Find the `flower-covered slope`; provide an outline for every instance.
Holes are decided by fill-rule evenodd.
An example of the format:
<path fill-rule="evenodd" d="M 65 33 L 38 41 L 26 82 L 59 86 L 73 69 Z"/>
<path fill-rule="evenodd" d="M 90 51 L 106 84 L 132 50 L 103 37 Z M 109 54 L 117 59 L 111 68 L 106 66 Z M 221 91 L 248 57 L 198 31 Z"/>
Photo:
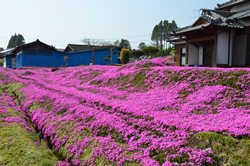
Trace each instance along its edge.
<path fill-rule="evenodd" d="M 58 158 L 48 149 L 46 144 L 38 138 L 36 132 L 30 124 L 28 119 L 26 115 L 22 110 L 19 104 L 18 95 L 18 89 L 23 86 L 19 83 L 12 82 L 6 77 L 1 73 L 0 76 L 0 112 L 0 165 L 56 165 Z M 1 79 L 5 77 L 7 79 Z"/>
<path fill-rule="evenodd" d="M 58 165 L 165 165 L 203 165 L 244 164 L 249 162 L 250 134 L 250 69 L 231 69 L 175 67 L 171 66 L 171 62 L 164 58 L 153 59 L 119 67 L 115 66 L 88 66 L 72 68 L 64 68 L 54 71 L 44 68 L 35 68 L 16 70 L 0 70 L 11 78 L 24 86 L 19 90 L 23 93 L 19 98 L 22 109 L 37 129 L 65 160 L 64 162 L 59 162 Z"/>

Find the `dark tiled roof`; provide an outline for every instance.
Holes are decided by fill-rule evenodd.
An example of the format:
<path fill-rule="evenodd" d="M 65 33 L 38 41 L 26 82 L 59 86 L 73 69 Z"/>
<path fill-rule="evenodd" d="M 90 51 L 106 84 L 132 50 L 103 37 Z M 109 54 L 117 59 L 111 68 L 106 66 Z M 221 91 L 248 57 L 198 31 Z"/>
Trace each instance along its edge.
<path fill-rule="evenodd" d="M 221 7 L 214 10 L 206 9 L 202 9 L 202 13 L 200 17 L 193 25 L 178 29 L 173 32 L 176 34 L 182 34 L 188 32 L 194 31 L 212 26 L 222 27 L 233 28 L 243 28 L 248 25 L 244 25 L 239 21 L 242 20 L 242 19 L 250 17 L 250 10 L 243 11 L 239 12 L 235 12 L 225 11 L 220 10 L 220 8 L 227 7 L 233 5 L 239 4 L 245 2 L 249 1 L 247 0 L 231 0 L 227 2 L 220 5 L 219 6 Z M 204 19 L 208 23 L 204 23 L 200 25 L 197 25 L 199 19 Z"/>
<path fill-rule="evenodd" d="M 250 16 L 250 11 L 240 12 L 240 13 L 224 11 L 217 10 L 203 9 L 202 8 L 202 13 L 200 18 L 206 19 L 208 23 L 203 24 L 196 26 L 194 23 L 192 26 L 188 26 L 174 31 L 176 32 L 174 33 L 179 34 L 184 33 L 201 29 L 209 27 L 210 25 L 217 26 L 233 28 L 245 28 L 243 27 L 245 26 L 238 22 L 238 19 L 241 19 Z"/>
<path fill-rule="evenodd" d="M 241 19 L 245 18 L 250 17 L 250 11 L 248 10 L 246 11 L 240 12 L 235 14 L 228 18 L 231 19 Z"/>
<path fill-rule="evenodd" d="M 229 12 L 225 11 L 215 10 L 204 9 L 203 8 L 201 17 L 208 20 L 210 22 L 214 25 L 219 26 L 229 27 L 240 28 L 244 28 L 244 25 L 240 24 L 237 20 L 239 18 L 235 17 L 236 19 L 232 19 L 230 18 L 237 14 L 239 14 L 234 12 Z"/>
<path fill-rule="evenodd" d="M 57 51 L 55 48 L 55 47 L 48 45 L 42 42 L 37 39 L 36 41 L 29 43 L 21 45 L 17 47 L 5 50 L 0 52 L 1 55 L 4 56 L 5 56 L 17 53 L 18 52 L 24 48 L 32 46 L 37 44 L 40 45 L 41 45 L 47 48 L 48 49 L 52 50 Z"/>
<path fill-rule="evenodd" d="M 116 46 L 111 46 L 113 45 L 109 46 L 100 46 L 88 45 L 72 44 L 67 44 L 69 45 L 65 48 L 64 52 L 69 52 L 73 51 L 74 52 L 83 51 L 92 50 L 94 48 L 96 50 L 106 49 L 111 48 L 119 48 Z"/>
<path fill-rule="evenodd" d="M 68 44 L 68 45 L 65 49 L 66 53 L 68 51 L 80 51 L 92 49 L 94 46 L 85 45 L 77 44 Z"/>
<path fill-rule="evenodd" d="M 205 28 L 210 26 L 211 24 L 212 23 L 208 23 L 204 24 L 192 27 L 193 26 L 189 26 L 185 28 L 179 29 L 176 31 L 174 32 L 177 34 L 179 34 L 193 31 Z"/>
<path fill-rule="evenodd" d="M 217 9 L 221 9 L 232 6 L 242 3 L 248 1 L 246 0 L 230 0 L 230 1 L 220 4 L 219 3 Z"/>

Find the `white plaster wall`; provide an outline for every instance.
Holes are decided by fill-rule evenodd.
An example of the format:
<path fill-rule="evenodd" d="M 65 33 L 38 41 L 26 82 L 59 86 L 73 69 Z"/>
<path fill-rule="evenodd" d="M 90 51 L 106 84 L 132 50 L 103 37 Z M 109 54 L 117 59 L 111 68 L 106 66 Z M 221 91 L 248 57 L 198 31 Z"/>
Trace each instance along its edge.
<path fill-rule="evenodd" d="M 201 45 L 199 48 L 199 58 L 198 56 L 199 65 L 202 66 L 203 64 L 203 47 Z"/>
<path fill-rule="evenodd" d="M 228 57 L 229 41 L 229 32 L 219 32 L 217 39 L 217 50 L 216 63 L 219 64 L 228 64 Z"/>
<path fill-rule="evenodd" d="M 6 57 L 4 57 L 3 60 L 3 67 L 6 68 L 7 66 L 6 61 Z"/>
<path fill-rule="evenodd" d="M 229 66 L 232 66 L 233 56 L 233 50 L 234 44 L 235 30 L 233 29 L 231 29 L 231 32 L 230 39 L 231 37 L 230 42 L 230 49 L 229 62 Z"/>
<path fill-rule="evenodd" d="M 196 46 L 195 48 L 195 45 L 191 44 L 189 44 L 188 53 L 188 65 L 198 65 L 198 62 L 199 50 Z"/>
<path fill-rule="evenodd" d="M 237 35 L 234 37 L 234 41 L 233 56 L 233 60 L 232 64 L 235 65 L 245 65 L 246 63 L 246 57 L 247 41 L 247 35 L 245 34 L 241 35 Z"/>

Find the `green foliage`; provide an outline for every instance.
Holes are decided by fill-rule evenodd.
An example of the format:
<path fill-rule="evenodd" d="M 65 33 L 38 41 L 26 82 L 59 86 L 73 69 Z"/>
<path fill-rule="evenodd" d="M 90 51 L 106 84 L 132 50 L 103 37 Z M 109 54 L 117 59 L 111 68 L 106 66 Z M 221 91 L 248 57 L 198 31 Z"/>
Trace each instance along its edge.
<path fill-rule="evenodd" d="M 159 51 L 159 49 L 153 46 L 147 46 L 149 47 L 145 47 L 143 50 L 143 52 L 147 55 L 153 56 L 157 56 L 157 54 Z"/>
<path fill-rule="evenodd" d="M 7 48 L 9 49 L 10 48 L 14 48 L 21 45 L 25 44 L 25 40 L 23 36 L 20 34 L 17 35 L 17 34 L 13 35 L 12 35 L 9 41 Z"/>
<path fill-rule="evenodd" d="M 201 149 L 207 149 L 211 148 L 214 153 L 213 158 L 217 163 L 219 165 L 246 165 L 250 163 L 250 140 L 249 138 L 237 139 L 231 136 L 227 136 L 222 134 L 211 132 L 201 132 L 203 133 L 198 133 L 193 135 L 189 140 L 189 146 L 194 147 L 196 146 Z"/>
<path fill-rule="evenodd" d="M 131 57 L 139 58 L 140 56 L 145 55 L 144 51 L 140 50 L 132 50 L 131 53 Z"/>
<path fill-rule="evenodd" d="M 149 154 L 150 158 L 151 158 L 155 160 L 161 165 L 166 161 L 166 152 L 158 148 L 159 149 L 155 149 L 150 151 L 150 156 Z"/>
<path fill-rule="evenodd" d="M 124 161 L 122 165 L 125 166 L 140 166 L 141 165 L 140 162 L 132 161 L 125 161 L 125 163 Z"/>
<path fill-rule="evenodd" d="M 102 137 L 107 137 L 110 133 L 110 131 L 108 127 L 106 126 L 102 126 L 104 127 L 100 127 L 98 130 L 97 134 L 95 135 Z"/>
<path fill-rule="evenodd" d="M 16 102 L 17 105 L 20 105 L 20 99 L 22 98 L 22 94 L 20 90 L 23 86 L 23 84 L 22 83 L 14 82 L 15 83 L 11 83 L 6 85 L 2 87 L 3 91 L 7 92 L 12 98 L 13 96 L 13 98 Z"/>
<path fill-rule="evenodd" d="M 94 161 L 95 165 L 98 166 L 116 166 L 116 164 L 112 163 L 108 160 L 101 156 L 97 157 L 94 159 Z"/>
<path fill-rule="evenodd" d="M 120 44 L 119 42 L 119 47 L 122 48 L 132 49 L 131 48 L 130 42 L 126 39 L 121 39 Z"/>
<path fill-rule="evenodd" d="M 131 85 L 135 87 L 138 86 L 144 85 L 146 83 L 144 81 L 146 77 L 146 74 L 142 72 L 140 72 L 136 74 L 131 82 Z"/>
<path fill-rule="evenodd" d="M 0 66 L 3 66 L 3 59 L 0 59 Z"/>
<path fill-rule="evenodd" d="M 43 100 L 32 103 L 32 104 L 29 109 L 30 114 L 31 113 L 35 110 L 39 108 L 44 108 L 46 112 L 52 111 L 50 110 L 53 108 L 54 104 L 52 100 L 48 98 L 46 98 L 44 99 Z M 64 110 L 61 110 L 61 113 L 63 113 L 62 111 Z"/>
<path fill-rule="evenodd" d="M 143 50 L 146 46 L 147 45 L 143 42 L 141 42 L 138 46 L 139 51 L 140 50 Z"/>
<path fill-rule="evenodd" d="M 180 156 L 174 157 L 176 158 L 171 158 L 170 161 L 174 163 L 179 163 L 177 164 L 185 163 L 189 162 L 189 156 L 188 155 L 184 153 L 185 154 L 183 154 Z"/>
<path fill-rule="evenodd" d="M 160 47 L 162 51 L 164 47 L 165 44 L 166 46 L 165 48 L 167 48 L 167 44 L 168 40 L 170 35 L 173 30 L 177 29 L 177 25 L 175 21 L 170 22 L 167 20 L 162 20 L 164 21 L 160 21 L 160 23 L 156 25 L 155 26 L 152 32 L 151 39 L 151 40 L 155 42 L 156 47 L 158 48 Z"/>
<path fill-rule="evenodd" d="M 94 152 L 95 147 L 97 142 L 98 141 L 94 140 L 89 144 L 89 147 L 88 145 L 85 149 L 84 147 L 83 153 L 80 157 L 80 159 L 86 161 L 90 160 Z"/>
<path fill-rule="evenodd" d="M 235 84 L 238 82 L 238 78 L 236 77 L 230 77 L 232 78 L 222 79 L 219 81 L 219 84 L 226 86 L 234 87 L 238 85 Z"/>
<path fill-rule="evenodd" d="M 14 125 L 5 125 L 0 127 L 0 165 L 18 165 L 22 166 L 31 165 L 44 165 L 51 166 L 55 165 L 58 159 L 55 156 L 48 148 L 44 142 L 41 142 L 41 144 L 37 144 L 35 143 L 39 140 L 37 136 L 33 133 L 28 132 L 26 129 L 17 124 L 12 124 Z"/>
<path fill-rule="evenodd" d="M 129 49 L 125 48 L 124 47 L 121 51 L 120 55 L 120 59 L 122 63 L 123 64 L 127 64 L 129 62 L 130 54 L 131 54 Z"/>

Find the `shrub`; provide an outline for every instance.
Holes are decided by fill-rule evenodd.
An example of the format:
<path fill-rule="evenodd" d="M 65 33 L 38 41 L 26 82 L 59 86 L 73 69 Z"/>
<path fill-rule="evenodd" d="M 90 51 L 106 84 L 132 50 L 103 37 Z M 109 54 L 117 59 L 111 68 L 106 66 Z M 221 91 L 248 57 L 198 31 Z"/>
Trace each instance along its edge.
<path fill-rule="evenodd" d="M 149 55 L 156 56 L 156 55 L 159 51 L 159 49 L 153 46 L 147 46 L 149 47 L 145 47 L 143 50 L 146 55 Z"/>
<path fill-rule="evenodd" d="M 130 50 L 125 48 L 124 47 L 121 51 L 120 55 L 120 59 L 122 63 L 123 64 L 127 64 L 129 61 L 130 54 Z"/>
<path fill-rule="evenodd" d="M 134 50 L 131 52 L 131 56 L 137 58 L 138 58 L 143 55 L 145 55 L 145 53 L 143 51 L 139 50 Z"/>

